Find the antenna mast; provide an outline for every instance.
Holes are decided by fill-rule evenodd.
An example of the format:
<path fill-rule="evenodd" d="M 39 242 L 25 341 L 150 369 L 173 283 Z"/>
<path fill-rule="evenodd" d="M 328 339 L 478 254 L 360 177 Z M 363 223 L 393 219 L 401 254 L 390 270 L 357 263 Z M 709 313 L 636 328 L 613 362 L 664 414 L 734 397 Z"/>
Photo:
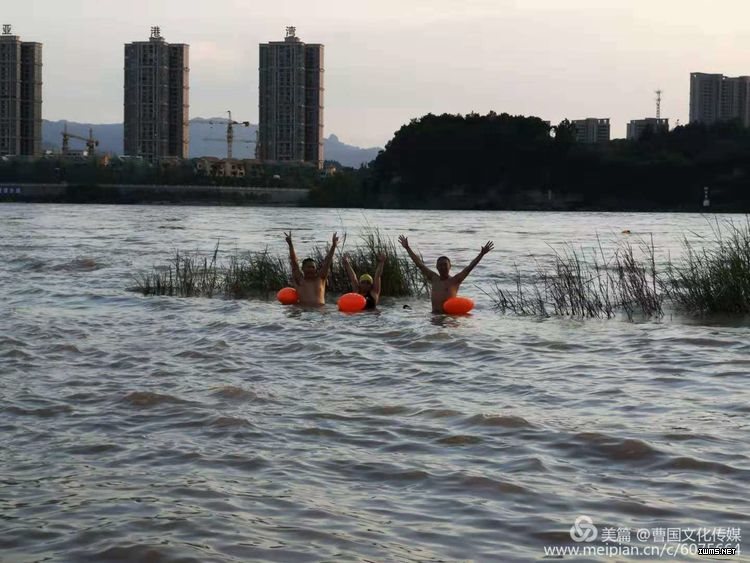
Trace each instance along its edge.
<path fill-rule="evenodd" d="M 658 88 L 655 92 L 657 96 L 656 99 L 656 119 L 659 120 L 661 115 L 661 104 L 662 90 Z"/>

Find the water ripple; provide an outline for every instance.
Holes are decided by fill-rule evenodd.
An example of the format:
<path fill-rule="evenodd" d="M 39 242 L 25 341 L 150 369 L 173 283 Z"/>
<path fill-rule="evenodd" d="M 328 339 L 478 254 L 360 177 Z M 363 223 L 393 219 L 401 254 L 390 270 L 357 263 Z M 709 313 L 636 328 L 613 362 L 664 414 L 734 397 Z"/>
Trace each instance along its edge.
<path fill-rule="evenodd" d="M 666 319 L 661 323 L 510 318 L 497 315 L 478 288 L 513 281 L 515 262 L 529 275 L 529 254 L 550 260 L 549 244 L 591 244 L 594 235 L 621 223 L 633 232 L 658 232 L 660 259 L 679 253 L 683 233 L 704 232 L 701 217 L 687 214 L 581 214 L 350 210 L 340 214 L 316 209 L 4 205 L 0 206 L 3 302 L 0 318 L 0 429 L 1 435 L 0 547 L 3 561 L 505 561 L 541 561 L 546 545 L 571 545 L 570 529 L 577 514 L 588 514 L 602 528 L 732 527 L 750 521 L 746 491 L 750 473 L 748 366 L 750 319 Z M 271 252 L 285 252 L 282 231 L 294 228 L 300 255 L 344 227 L 356 238 L 365 222 L 380 226 L 388 237 L 409 230 L 427 260 L 448 252 L 459 268 L 476 256 L 477 237 L 496 240 L 497 249 L 483 260 L 460 291 L 478 301 L 471 317 L 432 316 L 424 299 L 384 299 L 378 314 L 342 316 L 333 304 L 316 311 L 280 306 L 271 300 L 148 298 L 125 290 L 135 273 L 168 263 L 176 249 L 212 252 L 218 236 L 240 252 L 268 246 Z"/>

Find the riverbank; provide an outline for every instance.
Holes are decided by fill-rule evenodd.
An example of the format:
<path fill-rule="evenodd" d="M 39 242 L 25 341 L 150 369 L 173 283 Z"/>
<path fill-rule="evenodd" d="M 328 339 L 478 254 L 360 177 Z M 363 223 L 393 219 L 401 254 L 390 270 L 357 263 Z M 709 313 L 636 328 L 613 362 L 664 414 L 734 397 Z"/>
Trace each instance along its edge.
<path fill-rule="evenodd" d="M 309 189 L 256 187 L 216 186 L 194 185 L 153 185 L 119 184 L 86 185 L 61 183 L 57 184 L 49 183 L 1 183 L 0 188 L 0 202 L 46 203 L 139 204 L 217 205 L 263 205 L 292 206 L 299 205 L 307 200 Z"/>
<path fill-rule="evenodd" d="M 159 185 L 113 184 L 91 185 L 58 183 L 22 183 L 6 182 L 0 184 L 0 202 L 37 203 L 106 204 L 202 205 L 291 206 L 317 205 L 309 200 L 310 190 L 293 188 L 188 185 Z M 489 197 L 478 198 L 460 194 L 433 200 L 428 205 L 400 207 L 393 202 L 384 202 L 380 208 L 391 209 L 422 209 L 466 211 L 479 210 L 516 211 L 607 212 L 668 212 L 691 213 L 699 212 L 750 213 L 750 206 L 724 201 L 719 197 L 707 208 L 698 200 L 677 206 L 667 206 L 644 202 L 637 203 L 613 199 L 591 202 L 577 194 L 556 194 L 552 192 L 539 190 L 528 190 L 527 192 L 505 196 L 501 194 L 493 194 Z"/>

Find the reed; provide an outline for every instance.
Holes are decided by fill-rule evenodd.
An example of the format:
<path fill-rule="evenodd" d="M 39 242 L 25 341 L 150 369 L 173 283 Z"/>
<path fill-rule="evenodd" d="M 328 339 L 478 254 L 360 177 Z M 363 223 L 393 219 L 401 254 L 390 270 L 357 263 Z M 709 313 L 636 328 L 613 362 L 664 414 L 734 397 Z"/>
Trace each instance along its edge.
<path fill-rule="evenodd" d="M 551 264 L 544 265 L 537 262 L 535 274 L 525 280 L 517 266 L 514 287 L 504 289 L 496 283 L 490 295 L 496 309 L 503 313 L 511 313 L 523 316 L 561 316 L 575 318 L 612 318 L 621 314 L 632 320 L 637 317 L 662 317 L 664 295 L 659 291 L 660 282 L 655 265 L 653 240 L 649 243 L 642 242 L 638 256 L 632 245 L 624 243 L 607 256 L 600 243 L 597 249 L 588 253 L 569 246 L 554 252 Z"/>
<path fill-rule="evenodd" d="M 732 221 L 717 222 L 712 225 L 713 240 L 709 240 L 705 246 L 697 248 L 685 238 L 683 242 L 685 258 L 676 263 L 668 263 L 662 286 L 672 302 L 685 312 L 698 315 L 719 313 L 738 314 L 750 314 L 750 223 L 747 218 L 743 224 L 737 224 Z"/>
<path fill-rule="evenodd" d="M 551 261 L 543 264 L 537 261 L 531 274 L 524 276 L 517 265 L 511 287 L 496 284 L 485 292 L 499 312 L 525 316 L 562 316 L 576 318 L 612 318 L 623 314 L 629 319 L 662 317 L 665 303 L 669 303 L 678 311 L 690 314 L 750 314 L 750 220 L 741 224 L 716 222 L 712 227 L 714 236 L 699 247 L 685 239 L 683 257 L 675 262 L 669 261 L 660 272 L 656 264 L 653 238 L 636 244 L 624 243 L 607 253 L 601 246 L 589 251 L 568 246 L 555 250 Z M 290 283 L 291 276 L 287 255 L 273 255 L 267 250 L 231 255 L 226 264 L 219 263 L 219 244 L 210 255 L 176 253 L 168 264 L 136 276 L 134 289 L 145 295 L 245 298 L 251 296 L 267 296 Z M 418 296 L 428 293 L 429 285 L 422 274 L 394 241 L 372 228 L 363 234 L 356 246 L 347 249 L 345 237 L 335 259 L 328 280 L 328 290 L 337 295 L 353 290 L 341 261 L 342 253 L 347 252 L 356 274 L 374 273 L 378 255 L 386 255 L 382 284 L 382 295 L 396 297 Z M 311 256 L 320 264 L 324 260 L 325 248 L 314 248 Z"/>
<path fill-rule="evenodd" d="M 281 257 L 271 255 L 266 248 L 263 252 L 248 253 L 241 257 L 237 255 L 230 257 L 228 266 L 223 271 L 223 278 L 222 285 L 225 295 L 232 298 L 240 299 L 260 294 L 266 295 L 289 285 L 290 275 L 290 269 L 287 263 Z"/>
<path fill-rule="evenodd" d="M 429 294 L 429 284 L 421 272 L 395 241 L 384 235 L 377 229 L 368 229 L 361 235 L 357 245 L 349 250 L 345 237 L 332 266 L 328 281 L 328 289 L 334 293 L 345 293 L 353 291 L 341 259 L 344 253 L 348 254 L 353 269 L 358 276 L 365 273 L 374 274 L 377 267 L 378 255 L 386 256 L 381 283 L 381 295 L 393 297 L 405 297 Z M 314 249 L 312 257 L 320 264 L 325 257 L 325 250 L 318 247 Z"/>
<path fill-rule="evenodd" d="M 240 299 L 252 296 L 266 297 L 291 283 L 291 269 L 287 255 L 274 255 L 267 250 L 231 255 L 225 264 L 218 261 L 219 247 L 218 242 L 211 256 L 204 256 L 199 253 L 188 254 L 177 252 L 168 265 L 156 267 L 150 272 L 134 276 L 134 290 L 143 294 L 184 297 L 209 297 L 220 296 Z M 422 274 L 409 258 L 403 255 L 395 243 L 375 229 L 367 232 L 361 237 L 361 244 L 351 249 L 348 253 L 356 274 L 374 273 L 379 255 L 384 254 L 386 258 L 382 280 L 381 295 L 398 297 L 422 295 L 428 291 L 428 285 Z M 327 282 L 329 292 L 339 294 L 353 291 L 341 261 L 341 249 L 334 260 Z M 323 261 L 327 249 L 318 247 L 313 249 L 311 256 L 320 265 Z"/>

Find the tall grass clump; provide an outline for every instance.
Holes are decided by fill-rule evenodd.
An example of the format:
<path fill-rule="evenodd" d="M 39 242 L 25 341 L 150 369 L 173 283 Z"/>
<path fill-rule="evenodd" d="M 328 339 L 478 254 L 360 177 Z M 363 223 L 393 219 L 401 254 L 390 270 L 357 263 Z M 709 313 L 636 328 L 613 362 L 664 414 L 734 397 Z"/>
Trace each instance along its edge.
<path fill-rule="evenodd" d="M 249 253 L 242 257 L 236 255 L 231 257 L 228 266 L 224 272 L 223 281 L 223 288 L 226 296 L 239 299 L 258 294 L 265 294 L 276 291 L 288 285 L 290 277 L 290 268 L 287 261 L 283 260 L 280 256 L 272 256 L 267 249 L 262 252 Z"/>
<path fill-rule="evenodd" d="M 750 313 L 750 222 L 746 219 L 745 223 L 739 225 L 729 221 L 722 224 L 716 223 L 713 227 L 713 240 L 708 242 L 707 246 L 698 249 L 686 237 L 683 242 L 685 257 L 676 263 L 670 262 L 667 266 L 663 287 L 672 302 L 685 311 L 692 314 L 712 314 L 716 313 L 745 314 Z"/>
<path fill-rule="evenodd" d="M 210 258 L 196 254 L 183 254 L 178 251 L 167 266 L 155 269 L 150 273 L 144 274 L 135 277 L 136 285 L 134 289 L 146 295 L 162 295 L 184 297 L 213 297 L 219 290 L 222 276 L 217 260 L 219 248 L 218 242 Z"/>
<path fill-rule="evenodd" d="M 428 293 L 429 289 L 428 283 L 422 273 L 404 252 L 399 245 L 376 229 L 369 229 L 360 236 L 359 244 L 352 248 L 348 248 L 345 239 L 334 260 L 328 280 L 328 290 L 334 293 L 346 293 L 352 291 L 351 285 L 341 259 L 344 253 L 348 255 L 353 269 L 358 276 L 365 273 L 374 274 L 377 267 L 378 258 L 382 253 L 386 258 L 381 283 L 381 295 L 399 297 L 422 295 Z M 326 251 L 316 246 L 311 257 L 321 264 Z"/>
<path fill-rule="evenodd" d="M 495 281 L 490 291 L 480 290 L 492 300 L 495 309 L 505 314 L 510 313 L 520 316 L 532 316 L 549 317 L 548 304 L 545 296 L 542 292 L 544 285 L 534 282 L 525 282 L 519 267 L 516 263 L 512 288 L 504 288 Z"/>
<path fill-rule="evenodd" d="M 554 250 L 551 264 L 536 263 L 536 272 L 525 282 L 517 266 L 514 287 L 504 289 L 496 283 L 491 297 L 497 310 L 524 316 L 562 316 L 576 318 L 612 318 L 620 314 L 625 314 L 629 320 L 638 317 L 662 317 L 663 296 L 659 290 L 660 282 L 655 265 L 653 241 L 641 244 L 641 252 L 639 257 L 631 244 L 622 244 L 609 255 L 605 254 L 600 243 L 597 250 L 587 253 L 569 246 L 561 250 Z"/>
<path fill-rule="evenodd" d="M 155 295 L 185 297 L 211 297 L 220 295 L 229 298 L 246 298 L 250 296 L 267 296 L 291 284 L 291 269 L 287 252 L 272 255 L 267 249 L 260 252 L 249 252 L 230 256 L 225 264 L 218 263 L 219 248 L 218 243 L 210 257 L 203 256 L 198 253 L 188 254 L 177 252 L 167 266 L 155 267 L 151 272 L 135 276 L 135 285 L 132 289 L 146 295 Z M 428 290 L 427 282 L 422 274 L 409 258 L 403 254 L 392 240 L 382 235 L 376 229 L 362 235 L 361 244 L 347 250 L 352 266 L 359 276 L 364 273 L 374 274 L 377 265 L 378 255 L 386 255 L 381 287 L 381 295 L 396 297 L 420 295 Z M 343 248 L 335 255 L 327 283 L 328 292 L 342 294 L 352 291 L 349 279 L 341 262 Z M 310 256 L 321 266 L 327 250 L 316 246 Z"/>

